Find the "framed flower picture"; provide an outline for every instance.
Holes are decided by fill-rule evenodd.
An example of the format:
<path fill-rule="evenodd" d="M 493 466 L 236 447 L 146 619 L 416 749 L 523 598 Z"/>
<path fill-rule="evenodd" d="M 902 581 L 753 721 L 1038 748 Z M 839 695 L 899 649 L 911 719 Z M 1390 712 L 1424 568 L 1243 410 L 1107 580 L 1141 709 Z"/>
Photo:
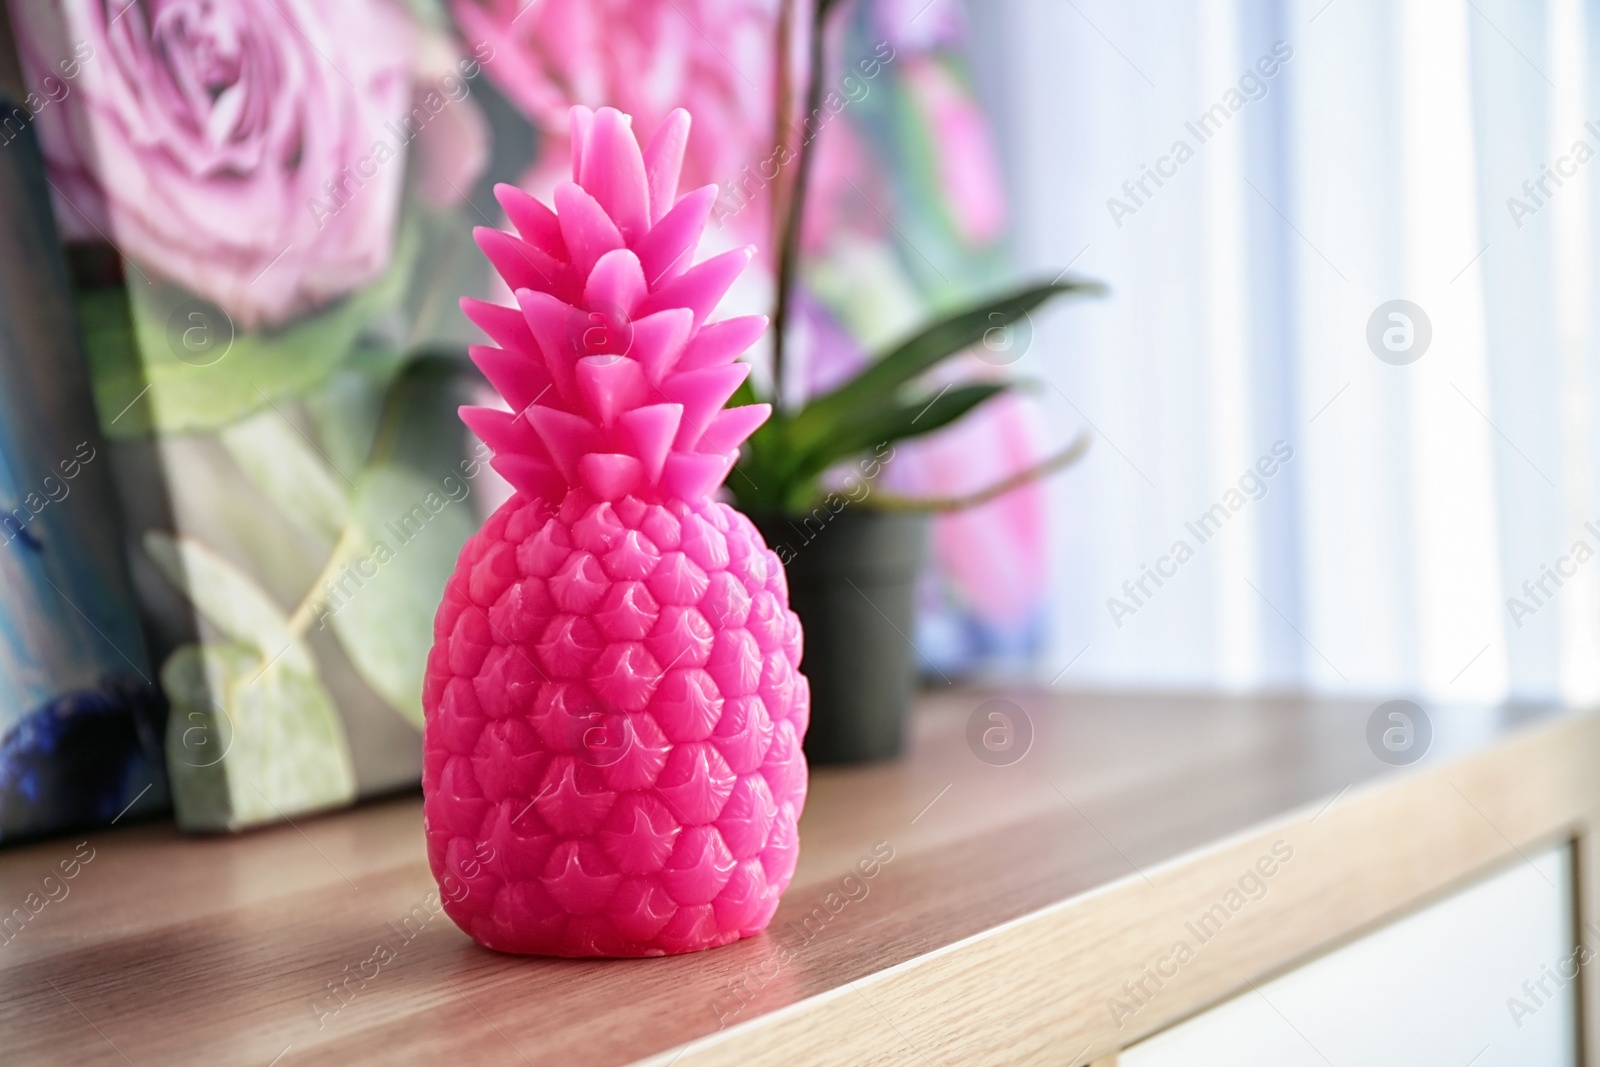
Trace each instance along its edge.
<path fill-rule="evenodd" d="M 724 307 L 729 314 L 772 311 L 777 227 L 795 143 L 816 141 L 795 317 L 794 398 L 828 388 L 905 329 L 983 289 L 1003 258 L 1005 207 L 986 124 L 964 64 L 962 5 L 881 1 L 843 7 L 829 38 L 820 107 L 801 116 L 795 91 L 808 5 L 765 0 L 230 0 L 7 0 L 21 80 L 20 109 L 0 120 L 0 149 L 28 125 L 41 143 L 55 219 L 66 247 L 100 426 L 124 519 L 125 549 L 160 689 L 170 708 L 164 742 L 179 823 L 193 829 L 234 829 L 413 785 L 420 775 L 421 681 L 433 615 L 461 543 L 508 493 L 454 409 L 485 394 L 467 351 L 483 339 L 456 308 L 462 295 L 512 303 L 472 243 L 474 227 L 508 227 L 493 186 L 508 181 L 544 199 L 572 169 L 565 113 L 573 104 L 621 108 L 644 140 L 680 105 L 695 116 L 684 159 L 684 187 L 718 186 L 705 254 L 753 243 L 761 252 Z M 937 523 L 920 645 L 947 671 L 992 650 L 1025 650 L 1037 635 L 1038 588 L 1026 563 L 1042 553 L 1043 496 L 1034 487 Z M 970 489 L 1000 468 L 1022 469 L 1042 452 L 1025 410 L 1000 402 L 956 431 L 903 450 L 884 485 L 906 493 Z"/>
<path fill-rule="evenodd" d="M 495 141 L 510 173 L 526 164 L 534 138 L 512 109 L 484 101 L 483 55 L 462 47 L 441 9 L 379 0 L 243 0 L 222 4 L 68 0 L 10 5 L 24 91 L 20 109 L 0 125 L 0 142 L 31 126 L 43 148 L 55 218 L 66 244 L 98 417 L 125 522 L 126 550 L 167 715 L 164 744 L 179 822 L 189 829 L 234 829 L 413 785 L 420 773 L 421 682 L 433 611 L 458 550 L 500 488 L 454 411 L 478 389 L 456 300 L 486 285 L 469 233 L 485 203 Z M 496 116 L 512 130 L 495 139 Z"/>

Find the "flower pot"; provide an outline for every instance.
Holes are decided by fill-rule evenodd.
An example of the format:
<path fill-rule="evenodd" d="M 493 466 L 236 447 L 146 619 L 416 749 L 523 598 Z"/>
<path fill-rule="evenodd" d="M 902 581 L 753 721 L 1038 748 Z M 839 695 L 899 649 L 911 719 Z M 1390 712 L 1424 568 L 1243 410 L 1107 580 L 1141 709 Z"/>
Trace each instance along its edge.
<path fill-rule="evenodd" d="M 906 718 L 913 698 L 916 662 L 911 640 L 915 583 L 926 554 L 929 522 L 926 516 L 847 506 L 835 514 L 823 507 L 806 516 L 764 516 L 754 520 L 768 543 L 785 563 L 791 606 L 799 616 L 805 633 L 801 669 L 811 685 L 811 720 L 803 745 L 807 758 L 812 764 L 849 763 L 892 758 L 904 749 Z"/>

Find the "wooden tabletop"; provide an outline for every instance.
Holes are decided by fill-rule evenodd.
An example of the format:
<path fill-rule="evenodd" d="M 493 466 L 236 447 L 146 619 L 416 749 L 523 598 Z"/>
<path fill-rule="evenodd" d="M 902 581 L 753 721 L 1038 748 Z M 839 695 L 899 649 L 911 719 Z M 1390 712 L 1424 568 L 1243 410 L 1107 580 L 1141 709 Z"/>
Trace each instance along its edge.
<path fill-rule="evenodd" d="M 1599 805 L 1600 722 L 1592 715 L 1533 709 L 1434 709 L 1431 750 L 1413 767 L 1388 766 L 1368 747 L 1367 723 L 1376 703 L 1309 702 L 1298 698 L 947 692 L 922 701 L 908 758 L 890 765 L 814 771 L 798 872 L 768 932 L 712 952 L 656 960 L 581 962 L 504 956 L 479 948 L 427 903 L 434 886 L 424 859 L 419 797 L 405 797 L 236 837 L 186 838 L 165 824 L 98 831 L 0 852 L 0 918 L 34 894 L 55 896 L 0 945 L 0 1061 L 9 1064 L 489 1064 L 611 1064 L 1082 1063 L 1547 840 L 1573 834 Z M 1273 847 L 1294 853 L 1227 934 L 1137 1019 L 1111 1026 L 1105 1002 L 1188 914 L 1198 914 Z M 1011 766 L 981 761 L 967 741 L 974 709 L 995 698 L 1032 724 L 1032 748 Z"/>

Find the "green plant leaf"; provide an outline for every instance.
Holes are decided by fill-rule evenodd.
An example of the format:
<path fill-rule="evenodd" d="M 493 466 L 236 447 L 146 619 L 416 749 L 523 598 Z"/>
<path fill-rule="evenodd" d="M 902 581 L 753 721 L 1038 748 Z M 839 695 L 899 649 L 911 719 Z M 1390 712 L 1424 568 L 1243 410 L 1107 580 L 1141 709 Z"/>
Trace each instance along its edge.
<path fill-rule="evenodd" d="M 471 503 L 452 500 L 421 472 L 379 465 L 360 476 L 355 504 L 356 542 L 348 562 L 333 577 L 338 592 L 328 600 L 328 618 L 344 649 L 367 684 L 391 706 L 420 729 L 423 722 L 421 695 L 425 663 L 432 643 L 432 619 L 465 540 L 477 527 Z"/>
<path fill-rule="evenodd" d="M 268 408 L 221 430 L 220 439 L 239 467 L 283 513 L 305 529 L 335 541 L 346 521 L 347 485 L 284 414 Z"/>
<path fill-rule="evenodd" d="M 455 413 L 467 380 L 455 365 L 431 360 L 412 365 L 391 386 L 369 464 L 357 475 L 349 529 L 339 548 L 346 558 L 336 564 L 320 592 L 319 614 L 329 623 L 354 666 L 370 687 L 419 729 L 422 724 L 421 690 L 426 659 L 432 643 L 432 620 L 464 541 L 477 529 L 478 517 L 470 495 L 477 488 L 463 475 L 459 461 L 466 434 Z"/>
<path fill-rule="evenodd" d="M 849 429 L 828 439 L 802 456 L 792 474 L 792 483 L 797 491 L 785 504 L 790 507 L 798 506 L 812 495 L 811 484 L 816 477 L 839 462 L 883 444 L 901 441 L 931 433 L 952 423 L 986 401 L 1021 384 L 1015 381 L 979 383 L 947 388 L 929 400 L 903 404 L 886 405 L 852 424 Z"/>
<path fill-rule="evenodd" d="M 782 487 L 775 462 L 782 453 L 785 428 L 788 422 L 786 413 L 774 407 L 770 416 L 746 441 L 741 449 L 739 460 L 724 485 L 740 510 L 748 514 L 757 514 L 775 511 L 781 506 Z M 767 402 L 760 398 L 747 377 L 727 403 L 731 407 Z"/>
<path fill-rule="evenodd" d="M 155 432 L 189 432 L 223 427 L 267 406 L 273 399 L 313 388 L 340 364 L 369 322 L 399 301 L 417 251 L 412 227 L 405 227 L 397 240 L 392 263 L 375 282 L 323 309 L 274 330 L 238 331 L 223 310 L 170 283 L 145 284 L 136 278 L 121 287 L 107 287 L 83 293 L 78 304 L 88 349 L 95 400 L 102 430 L 112 438 L 142 437 Z"/>
<path fill-rule="evenodd" d="M 398 352 L 358 343 L 344 366 L 335 371 L 319 388 L 303 397 L 304 408 L 315 428 L 314 437 L 323 453 L 337 471 L 357 473 L 368 461 L 383 413 L 385 396 L 395 377 L 406 361 Z"/>
<path fill-rule="evenodd" d="M 295 666 L 286 658 L 264 665 L 258 649 L 236 642 L 181 646 L 168 659 L 161 672 L 162 684 L 171 704 L 165 745 L 178 820 L 185 829 L 236 829 L 352 802 L 357 785 L 344 728 L 328 693 L 314 673 Z"/>
<path fill-rule="evenodd" d="M 899 389 L 946 359 L 982 341 L 988 331 L 1006 328 L 1045 302 L 1059 295 L 1104 291 L 1098 283 L 1069 279 L 1021 288 L 934 322 L 881 357 L 849 381 L 816 399 L 792 417 L 789 426 L 789 443 L 796 452 L 806 453 L 853 421 L 859 408 L 880 407 Z"/>
<path fill-rule="evenodd" d="M 403 334 L 394 338 L 398 348 L 406 351 L 446 348 L 458 350 L 464 356 L 467 346 L 482 339 L 479 330 L 458 309 L 461 295 L 482 295 L 485 280 L 484 257 L 472 235 L 473 227 L 486 221 L 467 203 L 453 209 L 439 209 L 414 196 L 407 203 L 408 218 L 419 234 L 419 241 L 427 254 L 427 269 L 413 272 L 402 300 Z"/>
<path fill-rule="evenodd" d="M 188 598 L 203 618 L 229 639 L 253 650 L 262 662 L 274 659 L 305 675 L 316 671 L 309 652 L 291 628 L 285 614 L 256 583 L 236 566 L 196 540 L 151 529 L 142 534 L 143 549 L 164 576 Z"/>
<path fill-rule="evenodd" d="M 160 679 L 171 705 L 165 749 L 179 821 L 186 829 L 234 829 L 350 802 L 355 796 L 355 778 L 343 724 L 319 678 L 314 658 L 277 605 L 245 573 L 194 539 L 148 530 L 143 537 L 144 549 L 160 571 L 184 593 L 224 640 L 181 646 L 164 663 Z"/>

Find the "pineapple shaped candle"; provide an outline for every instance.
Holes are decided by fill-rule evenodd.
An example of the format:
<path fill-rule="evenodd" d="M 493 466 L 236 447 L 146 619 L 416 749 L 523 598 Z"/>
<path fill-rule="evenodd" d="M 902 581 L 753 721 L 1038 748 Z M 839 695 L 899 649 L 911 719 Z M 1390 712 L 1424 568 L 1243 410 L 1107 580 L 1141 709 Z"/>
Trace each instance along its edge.
<path fill-rule="evenodd" d="M 723 408 L 749 371 L 738 358 L 766 328 L 761 315 L 706 321 L 752 255 L 744 248 L 692 263 L 717 187 L 675 195 L 690 117 L 675 111 L 641 152 L 625 114 L 576 108 L 571 113 L 573 180 L 556 185 L 553 210 L 509 185 L 496 192 L 516 234 L 480 228 L 477 241 L 515 296 L 516 308 L 466 300 L 462 307 L 496 344 L 475 346 L 471 355 L 511 409 L 463 408 L 462 418 L 494 451 L 493 465 L 517 490 L 465 546 L 438 610 L 425 684 L 424 809 L 428 856 L 449 916 L 482 945 L 509 952 L 578 957 L 671 955 L 725 944 L 764 929 L 795 869 L 808 770 L 800 747 L 809 714 L 809 688 L 800 673 L 801 635 L 778 560 L 746 517 L 713 498 L 746 439 L 771 412 L 767 404 Z"/>

